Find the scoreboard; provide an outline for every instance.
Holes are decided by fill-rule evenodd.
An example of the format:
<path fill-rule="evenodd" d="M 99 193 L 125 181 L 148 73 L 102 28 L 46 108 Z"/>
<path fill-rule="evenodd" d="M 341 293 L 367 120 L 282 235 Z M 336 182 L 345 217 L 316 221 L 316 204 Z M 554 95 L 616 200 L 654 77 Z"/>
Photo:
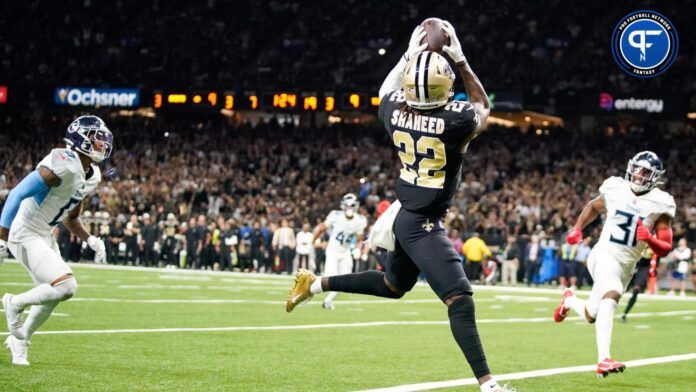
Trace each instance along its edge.
<path fill-rule="evenodd" d="M 259 110 L 309 112 L 314 112 L 318 111 L 331 112 L 338 110 L 345 111 L 362 111 L 378 108 L 380 100 L 378 96 L 355 92 L 338 93 L 328 92 L 322 93 L 304 92 L 300 93 L 283 91 L 258 93 L 253 91 L 240 92 L 230 91 L 202 91 L 163 90 L 154 92 L 152 102 L 154 109 L 185 108 L 240 110 L 246 110 L 250 111 Z"/>

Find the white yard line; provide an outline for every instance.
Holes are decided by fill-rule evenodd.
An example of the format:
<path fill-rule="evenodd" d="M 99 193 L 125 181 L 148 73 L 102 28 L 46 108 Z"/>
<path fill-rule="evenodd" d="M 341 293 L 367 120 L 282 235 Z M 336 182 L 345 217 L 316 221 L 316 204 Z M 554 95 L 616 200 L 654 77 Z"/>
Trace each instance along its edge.
<path fill-rule="evenodd" d="M 293 276 L 269 274 L 248 273 L 225 271 L 211 271 L 180 269 L 168 270 L 159 268 L 147 267 L 112 265 L 100 265 L 88 263 L 67 263 L 73 268 L 95 269 L 125 271 L 133 271 L 155 273 L 166 275 L 178 274 L 187 275 L 197 275 L 228 278 L 238 278 L 240 281 L 261 279 L 266 280 L 277 280 L 272 284 L 278 284 L 290 282 Z M 551 294 L 557 296 L 560 301 L 562 291 L 554 288 L 524 287 L 488 286 L 474 285 L 474 292 L 526 293 L 529 294 Z M 696 302 L 696 296 L 693 295 L 685 297 L 675 296 L 654 296 L 641 294 L 639 299 L 651 301 L 653 300 L 662 301 L 687 302 Z M 415 287 L 429 289 L 428 283 L 419 282 Z M 589 291 L 584 290 L 580 290 L 576 292 L 581 296 L 589 295 Z M 16 260 L 9 259 L 5 263 L 17 263 Z"/>
<path fill-rule="evenodd" d="M 203 327 L 165 328 L 135 329 L 114 329 L 92 330 L 70 330 L 40 331 L 36 334 L 62 335 L 67 334 L 120 334 L 153 333 L 192 332 L 216 332 L 249 331 L 295 330 L 314 329 L 360 328 L 386 326 L 418 326 L 449 325 L 449 321 L 375 321 L 373 322 L 345 323 L 319 324 L 294 325 L 256 326 Z M 537 318 L 478 319 L 477 324 L 537 323 L 551 323 L 551 317 L 541 317 Z M 649 313 L 637 313 L 630 315 L 634 318 L 665 316 L 681 316 L 689 314 L 696 314 L 696 310 L 692 311 L 657 312 Z M 569 318 L 565 320 L 580 320 L 580 317 Z M 0 335 L 7 335 L 7 333 L 1 333 Z"/>
<path fill-rule="evenodd" d="M 394 386 L 367 390 L 361 392 L 411 392 L 454 387 L 472 385 L 478 385 L 478 381 L 474 378 L 462 379 Z M 507 381 L 564 374 L 584 372 L 591 372 L 596 370 L 596 364 L 550 369 L 537 370 L 522 372 L 496 375 L 496 379 L 500 381 Z M 649 365 L 694 360 L 696 359 L 696 353 L 675 355 L 642 359 L 624 362 L 628 368 L 638 367 Z"/>

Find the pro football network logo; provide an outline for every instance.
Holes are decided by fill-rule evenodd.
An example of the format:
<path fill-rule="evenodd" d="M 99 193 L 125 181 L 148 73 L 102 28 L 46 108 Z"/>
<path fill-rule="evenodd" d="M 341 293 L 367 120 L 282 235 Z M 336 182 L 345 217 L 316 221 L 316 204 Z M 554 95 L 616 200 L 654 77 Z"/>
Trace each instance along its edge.
<path fill-rule="evenodd" d="M 679 45 L 677 32 L 673 24 L 663 15 L 654 11 L 646 10 L 640 10 L 627 15 L 615 27 L 612 38 L 612 53 L 615 60 L 622 70 L 635 77 L 646 78 L 654 77 L 664 72 L 673 64 L 676 59 Z"/>

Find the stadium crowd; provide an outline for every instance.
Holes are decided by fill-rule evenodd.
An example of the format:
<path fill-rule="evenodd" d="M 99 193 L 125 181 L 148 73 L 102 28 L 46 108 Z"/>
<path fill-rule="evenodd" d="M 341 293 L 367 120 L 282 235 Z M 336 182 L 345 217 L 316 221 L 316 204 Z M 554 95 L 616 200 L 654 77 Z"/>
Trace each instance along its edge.
<path fill-rule="evenodd" d="M 174 121 L 136 117 L 115 117 L 106 121 L 116 135 L 114 153 L 104 169 L 106 179 L 98 192 L 87 200 L 83 219 L 109 243 L 109 262 L 180 267 L 290 272 L 294 269 L 295 233 L 310 230 L 338 205 L 342 195 L 351 191 L 359 196 L 362 212 L 373 222 L 379 202 L 393 199 L 393 185 L 400 166 L 384 131 L 373 126 L 339 124 L 320 128 L 302 128 L 274 123 L 232 124 L 226 120 Z M 521 254 L 531 241 L 558 252 L 565 232 L 574 222 L 584 203 L 596 194 L 601 181 L 609 175 L 623 175 L 627 159 L 641 149 L 653 149 L 664 159 L 667 171 L 666 189 L 675 196 L 678 208 L 674 237 L 696 242 L 696 178 L 687 174 L 696 171 L 696 161 L 689 158 L 696 148 L 693 128 L 687 125 L 679 130 L 632 127 L 605 127 L 589 134 L 558 128 L 542 135 L 526 130 L 493 127 L 473 143 L 466 155 L 459 192 L 445 220 L 453 242 L 465 240 L 477 232 L 486 243 L 504 250 L 512 238 Z M 23 118 L 5 116 L 2 126 L 9 131 L 0 135 L 1 199 L 51 148 L 40 141 L 53 140 L 58 147 L 69 118 L 58 116 Z M 64 229 L 58 235 L 63 255 L 70 261 L 89 257 L 86 247 Z M 312 262 L 320 268 L 325 238 L 312 253 Z M 292 235 L 276 235 L 279 227 L 289 227 Z M 358 268 L 374 267 L 376 259 L 372 258 Z M 524 261 L 518 271 L 521 279 L 526 276 Z M 595 239 L 598 233 L 597 223 L 590 230 Z"/>
<path fill-rule="evenodd" d="M 691 92 L 696 86 L 696 78 L 688 66 L 694 62 L 696 38 L 687 12 L 677 13 L 675 6 L 662 9 L 679 29 L 680 55 L 671 72 L 655 79 L 638 79 L 627 76 L 615 66 L 607 41 L 611 35 L 611 29 L 627 11 L 625 3 L 600 1 L 571 2 L 556 0 L 523 4 L 512 0 L 431 2 L 423 0 L 405 0 L 396 8 L 390 2 L 364 2 L 353 0 L 332 0 L 305 4 L 301 2 L 230 0 L 212 0 L 190 3 L 183 9 L 178 3 L 158 0 L 102 2 L 87 0 L 70 0 L 72 13 L 66 15 L 46 1 L 0 3 L 0 73 L 5 81 L 23 85 L 33 92 L 58 85 L 140 86 L 154 88 L 170 87 L 244 89 L 270 89 L 287 88 L 326 91 L 351 88 L 374 91 L 397 58 L 403 53 L 412 29 L 426 16 L 438 16 L 451 19 L 460 35 L 465 52 L 488 90 L 524 90 L 544 98 L 560 89 L 597 89 L 629 92 L 662 89 L 672 92 Z M 694 9 L 691 0 L 678 9 Z M 177 45 L 165 44 L 175 40 Z"/>

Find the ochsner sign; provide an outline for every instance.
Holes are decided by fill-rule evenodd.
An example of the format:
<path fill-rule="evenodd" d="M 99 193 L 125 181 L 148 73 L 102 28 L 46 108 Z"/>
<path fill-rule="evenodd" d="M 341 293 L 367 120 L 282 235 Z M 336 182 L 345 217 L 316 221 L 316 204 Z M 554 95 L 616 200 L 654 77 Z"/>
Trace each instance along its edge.
<path fill-rule="evenodd" d="M 609 111 L 615 110 L 620 111 L 644 111 L 650 113 L 662 113 L 664 109 L 664 103 L 663 99 L 655 98 L 638 98 L 634 97 L 618 98 L 615 99 L 610 93 L 601 92 L 599 98 L 599 104 L 600 108 Z"/>
<path fill-rule="evenodd" d="M 139 106 L 140 92 L 136 89 L 115 89 L 80 87 L 61 87 L 55 89 L 54 100 L 57 105 L 101 107 L 135 107 Z"/>

